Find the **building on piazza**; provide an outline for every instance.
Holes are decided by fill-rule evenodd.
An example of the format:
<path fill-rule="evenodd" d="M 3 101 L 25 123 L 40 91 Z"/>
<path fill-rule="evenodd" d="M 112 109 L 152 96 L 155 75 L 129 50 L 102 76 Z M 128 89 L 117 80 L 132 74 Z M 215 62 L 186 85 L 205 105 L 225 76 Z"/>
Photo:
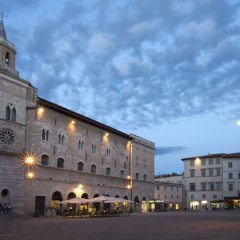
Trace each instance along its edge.
<path fill-rule="evenodd" d="M 0 203 L 12 203 L 16 212 L 28 214 L 33 214 L 37 211 L 43 215 L 48 208 L 59 207 L 59 201 L 74 197 L 91 198 L 102 195 L 125 198 L 133 201 L 132 206 L 135 211 L 148 211 L 148 200 L 154 198 L 154 153 L 155 147 L 154 143 L 135 135 L 130 135 L 99 122 L 39 97 L 37 90 L 30 82 L 21 78 L 15 68 L 16 47 L 8 41 L 2 19 L 0 25 L 0 94 L 1 98 L 0 105 Z"/>

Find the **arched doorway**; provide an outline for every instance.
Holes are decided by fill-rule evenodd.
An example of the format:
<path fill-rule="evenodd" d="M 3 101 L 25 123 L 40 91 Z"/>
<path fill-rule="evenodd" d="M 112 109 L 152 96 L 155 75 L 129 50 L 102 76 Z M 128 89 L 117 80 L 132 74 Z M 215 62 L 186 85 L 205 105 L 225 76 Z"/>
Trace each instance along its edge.
<path fill-rule="evenodd" d="M 142 200 L 142 212 L 147 212 L 148 210 L 147 205 L 147 201 L 146 197 L 143 197 Z"/>
<path fill-rule="evenodd" d="M 52 201 L 51 206 L 54 208 L 58 209 L 57 213 L 58 215 L 61 211 L 62 204 L 59 204 L 59 202 L 61 202 L 63 200 L 62 195 L 59 191 L 55 191 L 52 195 Z"/>
<path fill-rule="evenodd" d="M 135 196 L 134 201 L 134 208 L 135 212 L 139 212 L 140 208 L 139 210 L 139 204 L 140 206 L 139 202 L 140 204 L 139 197 L 137 196 Z"/>
<path fill-rule="evenodd" d="M 93 208 L 95 208 L 95 211 L 98 212 L 100 211 L 100 202 L 93 202 Z M 99 194 L 96 194 L 92 197 L 94 198 L 99 197 Z"/>
<path fill-rule="evenodd" d="M 103 206 L 103 210 L 106 212 L 110 212 L 111 207 L 111 203 L 104 203 Z M 111 196 L 107 194 L 104 196 L 106 196 L 110 197 Z"/>
<path fill-rule="evenodd" d="M 76 194 L 74 192 L 70 192 L 67 197 L 68 201 L 70 199 L 76 198 Z"/>
<path fill-rule="evenodd" d="M 89 212 L 88 211 L 88 203 L 84 204 L 81 204 L 80 209 L 82 211 L 85 213 Z M 81 198 L 88 199 L 89 199 L 89 197 L 87 193 L 83 193 L 81 197 Z"/>

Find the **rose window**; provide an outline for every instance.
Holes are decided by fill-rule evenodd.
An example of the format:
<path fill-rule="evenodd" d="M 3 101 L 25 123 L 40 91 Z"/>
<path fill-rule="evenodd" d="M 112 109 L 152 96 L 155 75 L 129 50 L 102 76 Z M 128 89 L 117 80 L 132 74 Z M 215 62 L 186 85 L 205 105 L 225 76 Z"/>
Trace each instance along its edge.
<path fill-rule="evenodd" d="M 0 143 L 1 143 L 5 146 L 9 146 L 15 143 L 16 142 L 16 138 L 15 134 L 12 130 L 8 129 L 2 129 L 0 132 Z"/>

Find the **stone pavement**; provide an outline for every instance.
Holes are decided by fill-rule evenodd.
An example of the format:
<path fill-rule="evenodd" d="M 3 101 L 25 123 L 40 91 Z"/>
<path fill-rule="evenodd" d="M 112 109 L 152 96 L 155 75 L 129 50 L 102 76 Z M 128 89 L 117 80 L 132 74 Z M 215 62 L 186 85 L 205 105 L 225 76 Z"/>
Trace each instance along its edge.
<path fill-rule="evenodd" d="M 119 239 L 123 240 L 132 239 L 140 240 L 144 239 L 151 240 L 159 239 L 168 240 L 176 239 L 191 240 L 213 240 L 240 240 L 240 212 L 228 211 L 210 211 L 208 212 L 170 212 L 156 213 L 134 214 L 128 217 L 89 218 L 71 219 L 50 219 L 42 218 L 38 219 L 34 218 L 23 218 L 19 220 L 15 219 L 0 219 L 0 240 L 40 240 L 44 239 L 49 240 L 73 240 L 77 239 L 98 240 Z"/>

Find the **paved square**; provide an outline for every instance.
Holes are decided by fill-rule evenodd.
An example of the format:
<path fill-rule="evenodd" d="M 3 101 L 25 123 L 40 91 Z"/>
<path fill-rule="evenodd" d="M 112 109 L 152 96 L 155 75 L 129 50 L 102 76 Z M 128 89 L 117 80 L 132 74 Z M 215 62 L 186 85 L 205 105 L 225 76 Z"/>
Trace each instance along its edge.
<path fill-rule="evenodd" d="M 140 240 L 145 239 L 149 240 L 154 239 L 159 239 L 168 240 L 172 239 L 195 240 L 199 239 L 216 240 L 240 240 L 240 212 L 227 212 L 210 211 L 208 212 L 171 212 L 155 213 L 137 214 L 127 217 L 94 218 L 68 219 L 48 219 L 44 218 L 38 219 L 16 220 L 0 220 L 0 239 L 13 240 L 40 240 L 44 239 L 49 240 L 66 240 L 85 239 L 89 240 L 98 239 L 112 239 L 116 240 L 135 239 Z"/>

